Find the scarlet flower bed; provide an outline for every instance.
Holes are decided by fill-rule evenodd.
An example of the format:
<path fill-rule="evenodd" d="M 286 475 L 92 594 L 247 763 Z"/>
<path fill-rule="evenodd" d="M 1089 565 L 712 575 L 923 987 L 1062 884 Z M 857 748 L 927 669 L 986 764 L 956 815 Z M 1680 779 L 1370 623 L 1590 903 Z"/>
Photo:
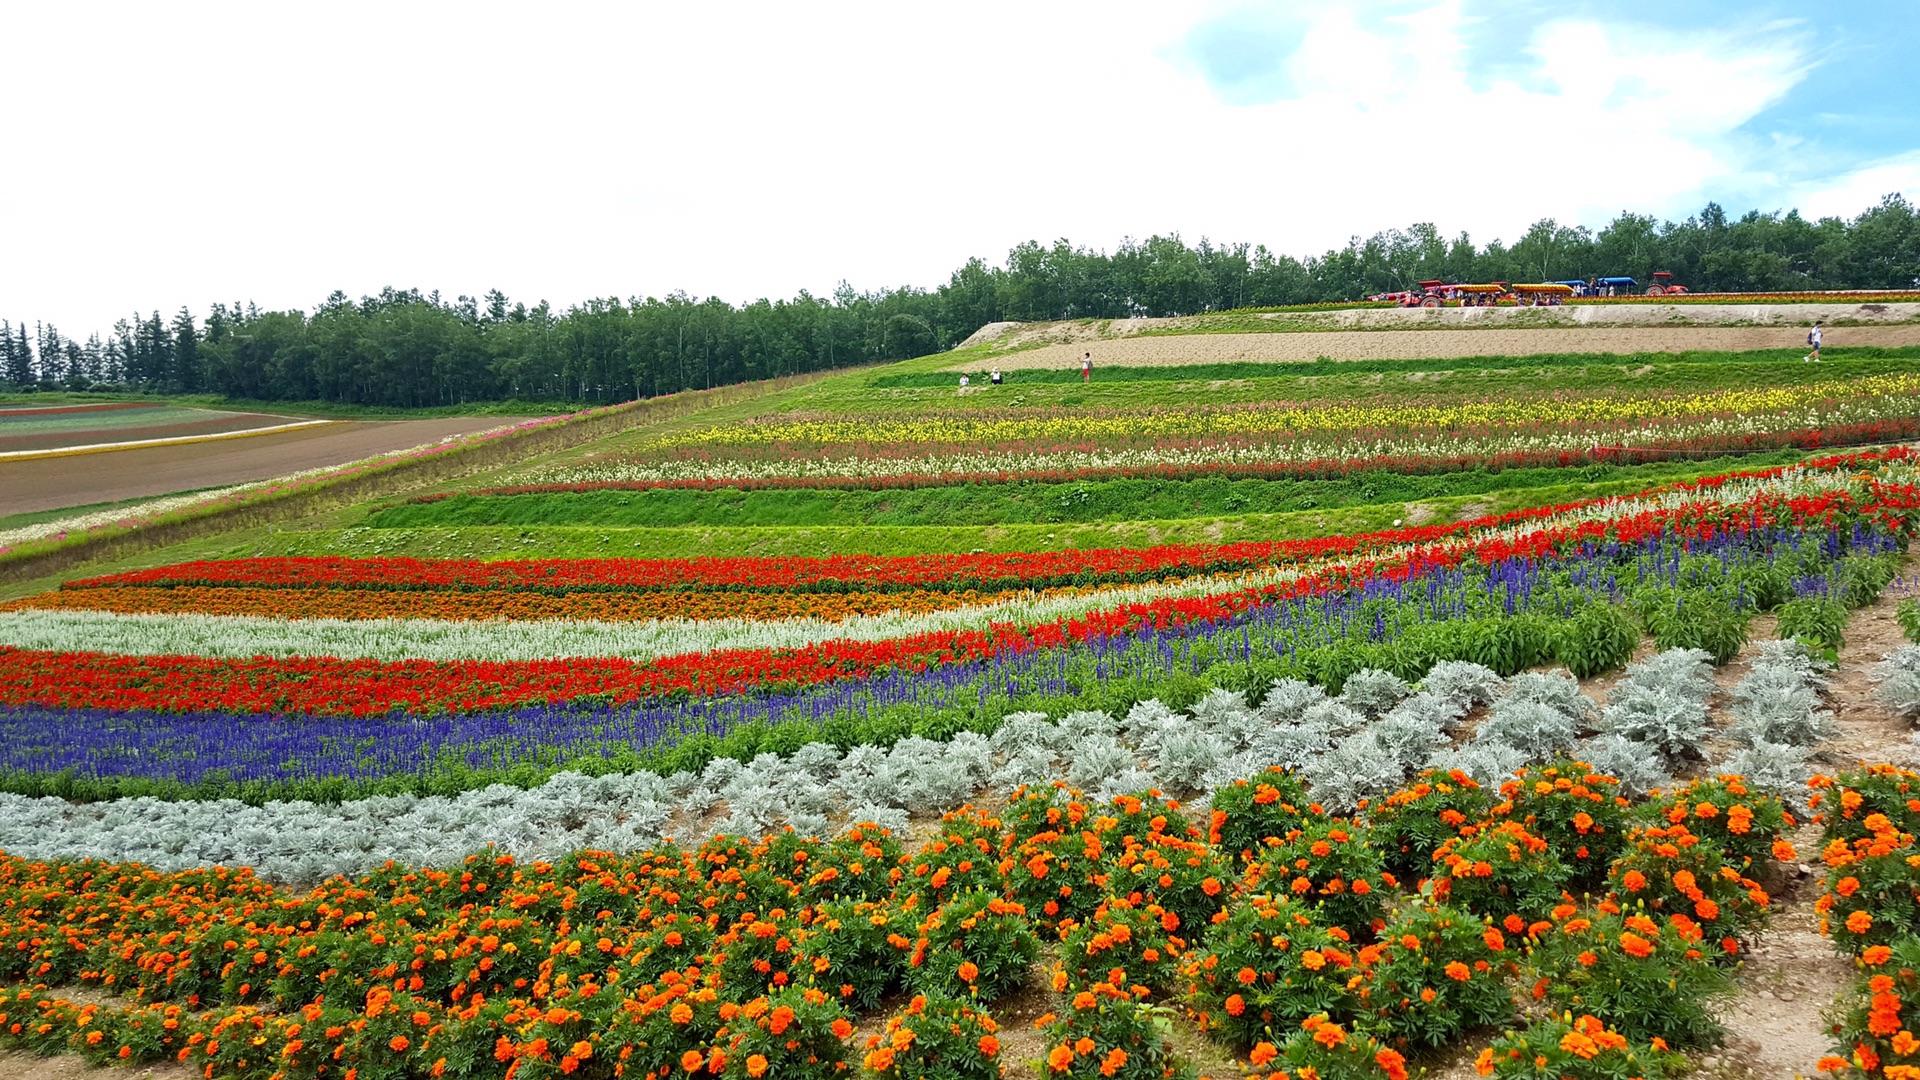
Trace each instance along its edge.
<path fill-rule="evenodd" d="M 1485 563 L 1539 557 L 1594 539 L 1631 543 L 1661 533 L 1710 538 L 1719 532 L 1831 519 L 1840 513 L 1886 513 L 1887 501 L 1866 503 L 1844 489 L 1813 496 L 1767 496 L 1732 505 L 1701 503 L 1481 540 L 1414 549 L 1395 559 L 1358 561 L 1256 590 L 1137 603 L 1037 626 L 947 630 L 872 642 L 834 640 L 795 650 L 721 650 L 673 655 L 645 663 L 615 659 L 565 659 L 561 661 L 396 661 L 315 657 L 235 659 L 0 649 L 0 702 L 84 709 L 217 709 L 234 713 L 301 713 L 363 717 L 397 711 L 471 711 L 573 700 L 635 701 L 661 694 L 727 694 L 771 686 L 801 686 L 884 671 L 923 671 L 928 667 L 1114 636 L 1141 626 L 1197 625 L 1230 619 L 1256 605 L 1335 590 L 1351 582 L 1407 577 L 1469 558 Z M 401 561 L 379 561 L 372 568 L 322 559 L 345 576 L 394 581 Z M 540 568 L 581 573 L 569 563 L 527 563 L 518 567 L 520 581 Z M 295 561 L 271 561 L 264 572 L 283 576 L 297 568 Z M 485 574 L 489 563 L 457 563 L 457 571 Z M 202 563 L 211 576 L 229 569 L 222 563 Z"/>
<path fill-rule="evenodd" d="M 679 654 L 643 663 L 601 658 L 531 661 L 382 661 L 327 658 L 251 659 L 0 650 L 0 705 L 370 716 L 394 712 L 476 711 L 582 700 L 632 702 L 671 693 L 712 695 L 767 688 L 793 688 L 887 671 L 908 671 L 1111 637 L 1142 628 L 1218 623 L 1265 604 L 1329 592 L 1367 581 L 1400 580 L 1470 559 L 1482 565 L 1546 557 L 1587 542 L 1636 543 L 1645 538 L 1709 539 L 1717 535 L 1858 517 L 1898 516 L 1920 502 L 1910 490 L 1875 485 L 1865 496 L 1844 488 L 1797 496 L 1765 494 L 1731 504 L 1696 502 L 1655 510 L 1413 548 L 1392 559 L 1359 559 L 1278 584 L 1200 597 L 1177 597 L 1126 605 L 1038 625 L 927 632 L 879 641 L 833 640 L 794 649 L 731 649 Z M 403 583 L 411 570 L 435 582 L 486 581 L 497 575 L 509 582 L 550 581 L 588 573 L 579 562 L 422 564 L 412 560 L 264 560 L 239 564 L 205 563 L 94 580 L 101 584 L 141 584 L 223 577 L 290 585 L 301 572 L 325 582 Z M 1169 565 L 1192 549 L 1084 553 L 1109 566 Z M 1373 534 L 1380 542 L 1404 542 L 1458 531 L 1447 527 Z M 1372 540 L 1352 537 L 1301 544 L 1293 550 L 1353 550 Z M 858 560 L 822 560 L 836 573 L 853 573 Z M 655 565 L 611 562 L 596 564 L 612 570 Z M 1508 516 L 1512 521 L 1545 515 L 1540 511 Z M 1022 566 L 1021 557 L 1001 556 L 1005 565 Z M 1043 555 L 1030 557 L 1042 565 L 1059 565 Z"/>
<path fill-rule="evenodd" d="M 900 556 L 845 555 L 825 557 L 543 560 L 425 560 L 405 558 L 289 557 L 201 561 L 66 582 L 64 589 L 119 587 L 529 591 L 558 596 L 590 592 L 673 589 L 771 591 L 870 591 L 878 589 L 1004 589 L 1147 581 L 1349 555 L 1393 547 L 1436 542 L 1472 531 L 1545 519 L 1591 503 L 1575 503 L 1516 511 L 1469 521 L 1291 541 L 1218 545 L 1168 545 L 1151 548 Z M 1905 446 L 1885 450 L 1824 458 L 1792 468 L 1828 469 L 1908 461 L 1913 455 Z M 1720 475 L 1659 488 L 1656 492 L 1708 491 L 1737 480 L 1777 477 L 1789 466 Z"/>
<path fill-rule="evenodd" d="M 0 605 L 0 610 L 80 610 L 134 613 L 187 613 L 305 619 L 431 619 L 447 621 L 561 619 L 612 621 L 817 618 L 837 622 L 854 616 L 932 612 L 1023 597 L 1076 595 L 1090 591 L 1094 586 L 1060 586 L 1044 589 L 912 589 L 834 592 L 757 592 L 674 590 L 593 591 L 554 594 L 521 590 L 420 590 L 167 585 L 149 586 L 105 586 L 62 589 Z"/>

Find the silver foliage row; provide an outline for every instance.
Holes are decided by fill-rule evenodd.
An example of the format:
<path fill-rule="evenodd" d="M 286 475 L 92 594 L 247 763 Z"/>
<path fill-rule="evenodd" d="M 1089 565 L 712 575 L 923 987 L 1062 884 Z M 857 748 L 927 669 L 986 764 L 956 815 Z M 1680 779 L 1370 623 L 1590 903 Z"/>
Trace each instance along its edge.
<path fill-rule="evenodd" d="M 944 742 L 911 736 L 891 746 L 810 744 L 791 754 L 714 759 L 700 774 L 558 775 L 532 790 L 500 785 L 452 796 L 381 796 L 341 804 L 163 801 L 144 797 L 78 806 L 59 799 L 0 795 L 0 849 L 24 857 L 139 861 L 167 871 L 210 865 L 248 865 L 274 881 L 308 882 L 385 863 L 448 864 L 489 843 L 528 859 L 551 859 L 580 848 L 625 851 L 651 846 L 667 836 L 694 843 L 718 831 L 759 835 L 785 826 L 823 836 L 854 820 L 904 829 L 911 817 L 939 814 L 987 791 L 1061 781 L 1102 797 L 1154 788 L 1189 798 L 1278 766 L 1296 771 L 1330 810 L 1345 811 L 1392 791 L 1426 768 L 1459 769 L 1485 784 L 1566 753 L 1582 757 L 1639 793 L 1671 783 L 1667 768 L 1702 760 L 1712 728 L 1706 706 L 1719 692 L 1703 652 L 1673 649 L 1630 666 L 1603 709 L 1565 672 L 1527 673 L 1504 679 L 1481 665 L 1451 660 L 1437 666 L 1416 686 L 1378 669 L 1355 673 L 1336 697 L 1297 679 L 1277 681 L 1255 704 L 1242 693 L 1216 689 L 1184 712 L 1149 699 L 1120 716 L 1083 710 L 1052 719 L 1037 711 L 1008 715 L 991 737 L 966 732 Z M 1808 746 L 1832 733 L 1832 715 L 1823 706 L 1827 666 L 1792 641 L 1765 644 L 1732 696 L 1732 737 L 1743 746 L 1723 766 L 1796 803 L 1804 802 Z M 1882 674 L 1882 693 L 1911 693 L 1920 714 L 1920 648 Z"/>

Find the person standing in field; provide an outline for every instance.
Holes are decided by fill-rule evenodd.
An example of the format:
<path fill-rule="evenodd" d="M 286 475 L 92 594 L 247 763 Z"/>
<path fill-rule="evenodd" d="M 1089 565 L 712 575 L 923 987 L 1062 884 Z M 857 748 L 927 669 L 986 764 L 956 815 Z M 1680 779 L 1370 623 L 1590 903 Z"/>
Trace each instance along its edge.
<path fill-rule="evenodd" d="M 1089 351 L 1083 357 L 1082 363 L 1083 383 L 1090 383 L 1091 361 L 1091 355 Z"/>
<path fill-rule="evenodd" d="M 1820 362 L 1820 354 L 1823 338 L 1822 321 L 1816 320 L 1808 333 L 1807 342 L 1811 349 L 1810 353 L 1803 358 L 1803 362 Z"/>

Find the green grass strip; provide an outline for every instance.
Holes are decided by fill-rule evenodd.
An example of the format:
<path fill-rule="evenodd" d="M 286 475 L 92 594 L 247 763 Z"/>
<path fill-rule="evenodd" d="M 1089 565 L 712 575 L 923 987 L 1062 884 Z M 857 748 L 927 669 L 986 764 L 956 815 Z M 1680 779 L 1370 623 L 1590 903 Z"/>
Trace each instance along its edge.
<path fill-rule="evenodd" d="M 1602 366 L 1615 367 L 1625 364 L 1695 364 L 1799 362 L 1803 348 L 1733 352 L 1697 351 L 1624 354 L 1582 353 L 1438 359 L 1317 360 L 1296 362 L 1237 362 L 1160 366 L 1106 365 L 1096 370 L 1096 382 L 1182 382 L 1307 377 L 1356 374 Z M 874 388 L 947 388 L 957 386 L 960 370 L 879 373 L 868 377 L 865 384 Z M 1009 386 L 1082 383 L 1078 368 L 1014 369 L 1002 373 Z M 1831 361 L 1856 360 L 1920 359 L 1920 347 L 1862 347 L 1828 349 L 1823 355 Z M 984 385 L 991 364 L 968 373 L 974 385 Z"/>
<path fill-rule="evenodd" d="M 1335 509 L 1175 520 L 1144 520 L 1066 524 L 775 527 L 707 526 L 671 528 L 486 526 L 400 529 L 351 528 L 263 534 L 226 548 L 208 551 L 201 557 L 320 556 L 506 559 L 511 558 L 658 558 L 762 556 L 820 556 L 840 554 L 913 555 L 977 551 L 1004 552 L 1285 540 L 1392 528 L 1395 523 L 1442 523 L 1523 508 L 1554 505 L 1589 498 L 1637 493 L 1648 487 L 1644 478 L 1593 483 L 1573 483 Z"/>
<path fill-rule="evenodd" d="M 1710 471 L 1768 467 L 1801 459 L 1797 450 L 1735 458 L 1625 466 L 1599 464 L 1569 468 L 1521 468 L 1496 471 L 1477 470 L 1417 475 L 1382 470 L 1329 479 L 1281 480 L 1211 477 L 1188 480 L 1136 478 L 1086 482 L 969 483 L 904 490 L 798 489 L 776 490 L 618 490 L 500 495 L 457 495 L 438 502 L 395 505 L 370 515 L 367 525 L 381 529 L 486 526 L 673 528 L 697 527 L 950 526 L 1036 525 L 1210 518 L 1255 514 L 1288 514 L 1391 503 L 1404 503 L 1564 485 L 1621 482 L 1650 486 Z"/>

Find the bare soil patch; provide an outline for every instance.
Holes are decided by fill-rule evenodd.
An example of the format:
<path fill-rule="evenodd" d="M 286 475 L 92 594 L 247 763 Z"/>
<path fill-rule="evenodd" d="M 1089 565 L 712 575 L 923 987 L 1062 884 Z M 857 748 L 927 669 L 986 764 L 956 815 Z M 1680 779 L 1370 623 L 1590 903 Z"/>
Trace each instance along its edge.
<path fill-rule="evenodd" d="M 1351 330 L 1427 330 L 1460 328 L 1641 327 L 1712 327 L 1716 326 L 1803 327 L 1818 319 L 1830 327 L 1886 325 L 1920 322 L 1920 303 L 1811 302 L 1786 304 L 1695 303 L 1579 304 L 1545 308 L 1354 309 L 1307 312 L 1276 312 L 1247 316 L 1218 315 L 1040 322 L 998 322 L 982 327 L 960 344 L 966 346 L 989 343 L 1004 349 L 1104 341 L 1141 335 L 1216 332 L 1231 319 L 1234 330 L 1245 330 L 1247 321 L 1278 331 Z"/>
<path fill-rule="evenodd" d="M 204 418 L 174 423 L 140 426 L 91 428 L 28 435 L 0 436 L 0 452 L 47 450 L 115 443 L 239 432 L 300 422 L 300 418 L 254 413 L 210 413 Z"/>
<path fill-rule="evenodd" d="M 459 417 L 438 419 L 374 422 L 343 422 L 231 440 L 127 449 L 66 457 L 0 462 L 0 516 L 148 497 L 268 479 L 304 470 L 331 466 L 515 423 L 512 417 Z"/>
<path fill-rule="evenodd" d="M 1378 330 L 1309 330 L 1269 333 L 1213 333 L 1161 334 L 1110 339 L 1079 338 L 994 358 L 993 363 L 1003 371 L 1078 367 L 1083 352 L 1092 352 L 1096 382 L 1103 366 L 1159 366 L 1243 362 L 1310 362 L 1315 360 L 1438 359 L 1580 353 L 1624 355 L 1694 351 L 1749 351 L 1803 346 L 1805 337 L 1794 327 L 1734 326 L 1568 326 L 1547 328 L 1429 329 L 1389 332 Z M 1827 335 L 1828 347 L 1848 345 L 1891 347 L 1920 345 L 1920 324 L 1833 328 Z M 984 361 L 976 359 L 953 365 L 955 369 L 979 367 Z"/>
<path fill-rule="evenodd" d="M 184 1064 L 176 1062 L 164 1062 L 134 1069 L 98 1070 L 76 1055 L 40 1057 L 22 1051 L 0 1051 L 0 1080 L 80 1080 L 109 1075 L 127 1080 L 200 1080 L 201 1073 Z"/>

